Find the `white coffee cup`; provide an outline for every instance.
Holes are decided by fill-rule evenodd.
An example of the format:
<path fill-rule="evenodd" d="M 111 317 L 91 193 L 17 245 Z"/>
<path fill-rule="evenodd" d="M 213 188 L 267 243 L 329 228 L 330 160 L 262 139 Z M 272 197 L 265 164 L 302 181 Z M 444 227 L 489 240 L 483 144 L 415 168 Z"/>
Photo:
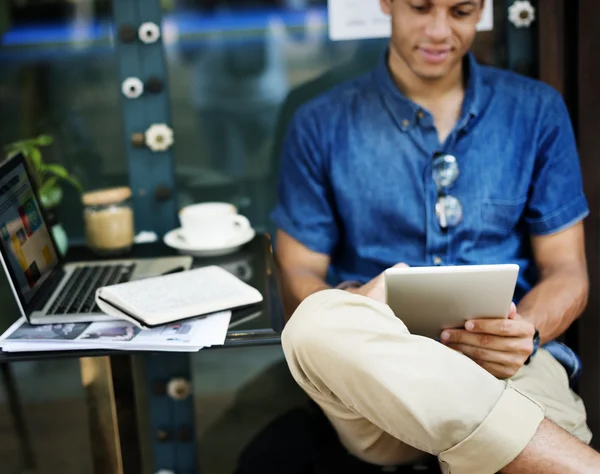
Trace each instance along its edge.
<path fill-rule="evenodd" d="M 237 208 L 233 204 L 222 202 L 209 202 L 189 205 L 181 209 L 179 213 L 179 218 L 181 226 L 180 236 L 191 246 L 196 248 L 207 247 L 215 247 L 226 244 L 231 238 L 241 234 L 250 229 L 250 224 L 247 218 L 239 214 Z"/>

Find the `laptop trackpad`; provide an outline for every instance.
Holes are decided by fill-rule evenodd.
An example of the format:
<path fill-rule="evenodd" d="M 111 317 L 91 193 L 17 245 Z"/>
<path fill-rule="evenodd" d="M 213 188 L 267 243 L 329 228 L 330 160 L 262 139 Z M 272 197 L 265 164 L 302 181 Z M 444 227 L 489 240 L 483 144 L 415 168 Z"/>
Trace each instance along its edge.
<path fill-rule="evenodd" d="M 175 257 L 154 258 L 137 260 L 135 270 L 132 276 L 132 280 L 140 279 L 154 276 L 158 276 L 173 271 L 180 270 L 188 270 L 191 268 L 193 259 L 188 256 L 173 256 Z"/>

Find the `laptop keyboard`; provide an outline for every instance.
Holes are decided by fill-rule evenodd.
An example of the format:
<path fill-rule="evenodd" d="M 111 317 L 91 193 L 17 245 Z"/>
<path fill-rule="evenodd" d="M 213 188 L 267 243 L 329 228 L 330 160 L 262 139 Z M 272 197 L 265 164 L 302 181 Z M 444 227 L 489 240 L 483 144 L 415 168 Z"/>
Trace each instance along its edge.
<path fill-rule="evenodd" d="M 95 297 L 96 289 L 101 287 L 115 284 L 125 282 L 129 280 L 135 268 L 135 264 L 115 264 L 113 265 L 94 265 L 78 267 L 74 270 L 66 284 L 61 291 L 59 297 L 54 301 L 47 314 L 76 314 L 97 312 L 101 312 L 95 302 Z"/>

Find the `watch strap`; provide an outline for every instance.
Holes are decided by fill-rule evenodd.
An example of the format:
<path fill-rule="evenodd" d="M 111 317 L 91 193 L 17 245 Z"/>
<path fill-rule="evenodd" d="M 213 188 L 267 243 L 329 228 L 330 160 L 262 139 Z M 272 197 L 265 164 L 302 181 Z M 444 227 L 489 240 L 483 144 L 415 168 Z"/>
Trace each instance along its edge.
<path fill-rule="evenodd" d="M 525 362 L 525 365 L 528 365 L 531 361 L 531 360 L 536 353 L 539 348 L 540 344 L 540 336 L 539 332 L 536 327 L 535 332 L 533 338 L 533 351 Z"/>

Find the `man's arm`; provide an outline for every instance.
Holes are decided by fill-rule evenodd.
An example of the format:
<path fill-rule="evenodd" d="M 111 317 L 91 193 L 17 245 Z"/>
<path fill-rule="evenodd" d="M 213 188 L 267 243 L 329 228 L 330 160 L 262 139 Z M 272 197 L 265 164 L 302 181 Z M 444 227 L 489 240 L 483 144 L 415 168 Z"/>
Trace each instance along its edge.
<path fill-rule="evenodd" d="M 276 255 L 281 272 L 285 317 L 287 321 L 300 303 L 311 294 L 321 290 L 329 288 L 325 280 L 331 257 L 325 254 L 314 252 L 282 230 L 278 230 L 277 237 Z"/>
<path fill-rule="evenodd" d="M 539 283 L 528 293 L 524 296 L 517 308 L 517 312 L 536 327 L 540 334 L 540 339 L 542 344 L 549 342 L 564 333 L 568 328 L 581 314 L 587 303 L 589 286 L 585 253 L 584 231 L 583 222 L 579 223 L 567 229 L 557 233 L 545 236 L 535 236 L 531 238 L 532 249 L 535 261 L 540 273 Z"/>
<path fill-rule="evenodd" d="M 545 419 L 539 427 L 536 433 L 523 452 L 507 466 L 501 470 L 501 474 L 590 474 L 600 472 L 600 455 L 593 449 L 547 419 Z"/>
<path fill-rule="evenodd" d="M 277 235 L 277 246 L 275 251 L 281 273 L 285 318 L 287 322 L 300 303 L 310 295 L 318 291 L 331 288 L 325 281 L 330 262 L 330 256 L 316 252 L 310 249 L 279 228 Z M 385 303 L 385 290 L 383 272 L 361 286 L 348 288 L 345 290 L 353 293 L 369 297 Z M 396 267 L 408 266 L 401 262 L 394 265 Z"/>
<path fill-rule="evenodd" d="M 532 336 L 536 327 L 540 333 L 540 339 L 543 344 L 557 337 L 564 332 L 581 313 L 587 301 L 588 283 L 583 234 L 583 225 L 581 222 L 565 230 L 546 236 L 532 237 L 534 258 L 540 272 L 539 282 L 521 301 L 517 309 L 513 308 L 508 320 L 485 319 L 468 321 L 464 329 L 444 330 L 441 337 L 442 342 L 470 357 L 495 376 L 502 378 L 512 377 L 523 365 L 533 350 Z"/>

